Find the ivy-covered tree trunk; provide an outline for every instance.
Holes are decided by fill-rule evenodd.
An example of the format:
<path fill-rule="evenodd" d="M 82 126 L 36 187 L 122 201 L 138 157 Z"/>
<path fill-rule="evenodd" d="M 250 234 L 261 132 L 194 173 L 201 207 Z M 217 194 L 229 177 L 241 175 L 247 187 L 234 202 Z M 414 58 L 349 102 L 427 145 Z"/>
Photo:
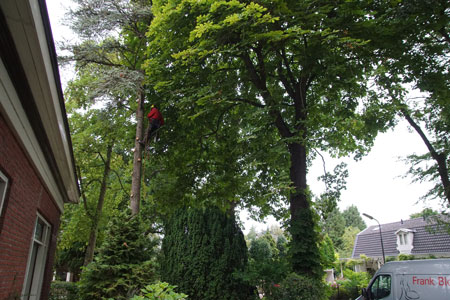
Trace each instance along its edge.
<path fill-rule="evenodd" d="M 84 266 L 87 266 L 93 259 L 94 253 L 97 237 L 98 232 L 99 222 L 101 218 L 106 192 L 108 178 L 110 171 L 111 160 L 112 150 L 114 143 L 110 143 L 107 148 L 106 160 L 104 162 L 104 169 L 102 181 L 100 188 L 100 192 L 96 210 L 95 215 L 93 216 L 91 229 L 89 239 L 88 245 L 86 251 L 84 262 Z"/>
<path fill-rule="evenodd" d="M 321 276 L 321 272 L 319 252 L 317 246 L 318 237 L 314 229 L 315 223 L 311 209 L 307 193 L 307 183 L 306 179 L 307 169 L 307 165 L 306 161 L 307 157 L 306 148 L 299 143 L 290 143 L 289 148 L 291 165 L 290 168 L 290 176 L 294 189 L 290 195 L 290 213 L 291 217 L 289 231 L 292 237 L 290 252 L 291 264 L 294 271 L 300 274 L 308 274 L 314 276 Z"/>
<path fill-rule="evenodd" d="M 178 286 L 178 290 L 189 295 L 189 299 L 198 300 L 237 300 L 254 299 L 254 288 L 234 277 L 233 273 L 237 271 L 243 271 L 247 261 L 247 249 L 243 234 L 236 222 L 234 216 L 230 216 L 216 208 L 209 208 L 204 210 L 194 209 L 180 209 L 166 222 L 162 249 L 161 274 L 162 280 Z"/>
<path fill-rule="evenodd" d="M 133 168 L 132 181 L 131 188 L 130 201 L 131 210 L 133 215 L 137 215 L 139 213 L 140 201 L 140 193 L 142 170 L 142 155 L 144 148 L 139 142 L 143 140 L 144 124 L 144 105 L 145 95 L 142 89 L 138 94 L 138 105 L 136 111 L 136 118 L 137 122 L 136 127 L 136 131 L 135 148 L 133 162 Z"/>

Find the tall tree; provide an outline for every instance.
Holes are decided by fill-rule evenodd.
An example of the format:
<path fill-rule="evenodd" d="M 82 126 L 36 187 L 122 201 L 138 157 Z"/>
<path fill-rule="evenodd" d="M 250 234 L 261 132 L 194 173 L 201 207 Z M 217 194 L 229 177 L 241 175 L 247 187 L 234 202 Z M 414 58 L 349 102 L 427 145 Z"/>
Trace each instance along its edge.
<path fill-rule="evenodd" d="M 78 206 L 72 206 L 64 216 L 60 246 L 60 250 L 68 249 L 76 245 L 87 245 L 85 253 L 84 266 L 92 261 L 99 233 L 105 225 L 106 220 L 117 206 L 118 199 L 128 194 L 125 188 L 128 182 L 122 182 L 123 173 L 127 168 L 127 155 L 120 149 L 124 144 L 119 139 L 126 139 L 126 131 L 128 115 L 124 109 L 119 110 L 106 107 L 99 109 L 83 106 L 89 110 L 80 109 L 79 102 L 80 91 L 77 87 L 84 82 L 80 78 L 69 83 L 69 87 L 66 93 L 67 103 L 66 103 L 72 135 L 73 146 L 76 159 L 76 169 L 80 183 L 80 188 L 82 197 L 81 202 Z"/>
<path fill-rule="evenodd" d="M 101 0 L 75 0 L 75 8 L 70 10 L 67 17 L 70 26 L 79 38 L 76 43 L 65 45 L 65 49 L 69 50 L 72 54 L 64 59 L 77 62 L 77 71 L 92 72 L 91 81 L 85 81 L 86 88 L 89 92 L 84 100 L 91 102 L 100 101 L 113 103 L 117 107 L 124 106 L 135 112 L 136 130 L 134 146 L 133 170 L 130 197 L 130 204 L 133 214 L 137 214 L 139 210 L 141 190 L 142 156 L 143 147 L 138 141 L 143 139 L 144 123 L 144 101 L 149 92 L 144 83 L 144 76 L 142 68 L 142 64 L 145 58 L 145 49 L 147 40 L 145 36 L 146 29 L 152 19 L 150 8 L 151 1 L 145 0 L 132 1 L 122 0 L 105 1 Z"/>
<path fill-rule="evenodd" d="M 355 37 L 370 28 L 371 12 L 365 10 L 364 1 L 357 4 L 344 1 L 331 5 L 325 2 L 307 1 L 262 1 L 249 3 L 244 1 L 204 1 L 181 0 L 177 1 L 154 1 L 153 9 L 155 16 L 149 31 L 150 40 L 147 73 L 166 104 L 190 116 L 190 123 L 180 118 L 171 121 L 184 122 L 185 128 L 196 127 L 213 133 L 202 138 L 218 140 L 217 135 L 226 136 L 237 144 L 244 139 L 251 145 L 239 161 L 247 174 L 254 173 L 270 178 L 269 185 L 248 184 L 247 188 L 271 196 L 263 198 L 270 205 L 284 199 L 288 204 L 292 242 L 290 248 L 293 269 L 301 273 L 320 276 L 320 260 L 317 249 L 317 235 L 314 230 L 315 222 L 310 202 L 306 177 L 311 149 L 331 151 L 334 155 L 363 154 L 369 149 L 378 131 L 383 130 L 392 116 L 368 86 L 372 63 L 365 47 L 366 41 Z M 271 154 L 262 161 L 261 149 Z M 211 178 L 199 177 L 206 185 Z"/>

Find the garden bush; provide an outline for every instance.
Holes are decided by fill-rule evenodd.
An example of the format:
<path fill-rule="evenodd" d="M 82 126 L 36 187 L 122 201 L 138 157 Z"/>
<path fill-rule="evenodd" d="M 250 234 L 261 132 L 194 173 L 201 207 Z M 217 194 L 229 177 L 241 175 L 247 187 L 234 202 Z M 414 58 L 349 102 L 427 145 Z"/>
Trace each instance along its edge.
<path fill-rule="evenodd" d="M 74 282 L 56 281 L 52 281 L 49 296 L 49 300 L 77 300 L 78 295 L 77 297 L 78 291 L 77 284 Z"/>
<path fill-rule="evenodd" d="M 348 295 L 351 299 L 357 298 L 360 294 L 361 289 L 367 286 L 370 280 L 370 274 L 363 272 L 355 272 L 351 270 L 347 269 L 348 270 L 344 270 L 344 276 L 345 280 L 338 280 L 338 284 L 340 285 L 340 295 Z"/>
<path fill-rule="evenodd" d="M 266 299 L 271 300 L 324 300 L 328 298 L 329 290 L 328 286 L 321 280 L 316 278 L 291 273 L 284 279 L 280 285 L 276 285 L 277 288 L 273 291 L 272 295 L 266 295 Z"/>

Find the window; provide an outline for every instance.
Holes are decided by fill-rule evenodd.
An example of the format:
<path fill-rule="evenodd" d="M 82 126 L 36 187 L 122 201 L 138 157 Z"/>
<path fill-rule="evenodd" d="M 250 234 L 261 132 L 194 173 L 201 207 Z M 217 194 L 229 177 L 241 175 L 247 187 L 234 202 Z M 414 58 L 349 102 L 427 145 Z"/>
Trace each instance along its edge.
<path fill-rule="evenodd" d="M 372 296 L 371 299 L 382 299 L 390 295 L 391 291 L 391 276 L 389 275 L 379 275 L 372 284 L 370 288 L 370 292 Z"/>
<path fill-rule="evenodd" d="M 0 170 L 0 216 L 1 216 L 3 209 L 3 205 L 5 201 L 7 188 L 8 186 L 8 179 Z"/>
<path fill-rule="evenodd" d="M 51 232 L 51 228 L 48 222 L 46 222 L 39 214 L 36 220 L 34 233 L 32 239 L 32 243 L 30 251 L 29 258 L 22 299 L 39 300 L 40 296 L 44 273 Z"/>
<path fill-rule="evenodd" d="M 404 235 L 400 233 L 399 235 L 400 245 L 404 245 L 405 244 L 403 240 Z"/>

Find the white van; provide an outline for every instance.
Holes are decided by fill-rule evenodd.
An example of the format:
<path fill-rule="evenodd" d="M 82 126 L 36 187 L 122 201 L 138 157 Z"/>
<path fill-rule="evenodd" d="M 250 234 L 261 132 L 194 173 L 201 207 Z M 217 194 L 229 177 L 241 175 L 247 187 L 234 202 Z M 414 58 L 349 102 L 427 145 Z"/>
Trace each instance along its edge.
<path fill-rule="evenodd" d="M 379 269 L 371 280 L 367 289 L 363 289 L 362 294 L 357 300 L 373 300 L 377 299 L 390 300 L 450 300 L 450 259 L 431 259 L 427 260 L 417 260 L 388 262 Z"/>

